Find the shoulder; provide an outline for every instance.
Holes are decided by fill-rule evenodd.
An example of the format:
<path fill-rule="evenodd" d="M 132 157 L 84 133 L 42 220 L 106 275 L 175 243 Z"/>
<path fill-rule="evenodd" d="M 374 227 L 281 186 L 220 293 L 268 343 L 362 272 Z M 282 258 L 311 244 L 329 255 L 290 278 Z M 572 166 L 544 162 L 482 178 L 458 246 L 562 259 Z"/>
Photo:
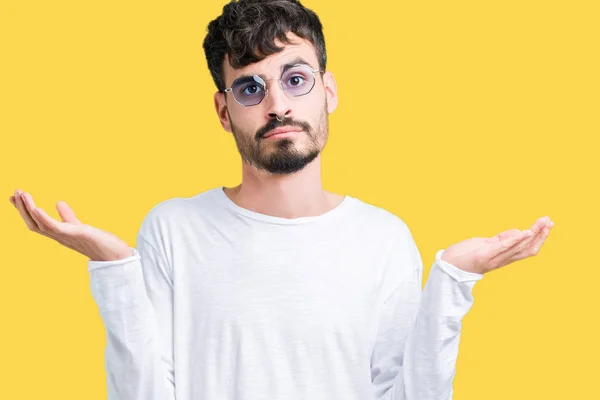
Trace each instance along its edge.
<path fill-rule="evenodd" d="M 216 200 L 216 189 L 210 189 L 190 197 L 177 197 L 164 200 L 159 202 L 149 210 L 143 219 L 138 233 L 142 238 L 155 243 L 161 241 L 176 230 L 184 225 L 192 219 L 204 214 L 209 215 L 213 213 L 218 204 Z"/>
<path fill-rule="evenodd" d="M 379 231 L 387 237 L 397 240 L 405 239 L 412 236 L 409 227 L 402 217 L 382 207 L 357 198 L 353 198 L 355 205 L 355 214 L 365 225 L 370 226 L 375 230 Z"/>
<path fill-rule="evenodd" d="M 412 273 L 415 269 L 422 270 L 423 268 L 421 256 L 410 228 L 402 217 L 382 207 L 357 199 L 357 212 L 364 219 L 365 227 L 370 227 L 371 234 L 376 240 L 381 242 L 384 255 L 385 274 L 390 281 L 397 282 Z"/>

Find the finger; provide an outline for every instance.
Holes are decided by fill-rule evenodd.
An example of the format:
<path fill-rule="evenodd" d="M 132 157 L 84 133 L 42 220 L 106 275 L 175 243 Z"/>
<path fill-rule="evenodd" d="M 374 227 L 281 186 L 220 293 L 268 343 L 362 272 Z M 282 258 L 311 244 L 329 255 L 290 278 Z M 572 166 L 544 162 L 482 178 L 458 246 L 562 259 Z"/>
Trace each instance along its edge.
<path fill-rule="evenodd" d="M 516 254 L 522 252 L 533 243 L 536 239 L 540 237 L 541 231 L 536 233 L 531 230 L 530 229 L 531 235 L 524 239 L 511 248 L 505 252 L 504 257 L 510 258 Z"/>
<path fill-rule="evenodd" d="M 66 223 L 62 223 L 58 221 L 50 216 L 43 210 L 40 208 L 36 209 L 37 216 L 41 224 L 45 227 L 44 230 L 49 236 L 58 237 L 64 234 L 70 234 L 74 233 L 74 226 L 70 224 Z"/>
<path fill-rule="evenodd" d="M 522 232 L 518 229 L 511 229 L 497 235 L 498 241 L 501 241 L 513 236 L 520 234 Z"/>
<path fill-rule="evenodd" d="M 521 231 L 517 229 L 512 229 L 505 231 L 498 234 L 492 237 L 486 239 L 485 242 L 491 244 L 498 243 L 512 236 L 520 234 Z"/>
<path fill-rule="evenodd" d="M 536 237 L 546 225 L 549 218 L 547 217 L 540 217 L 532 226 L 530 230 L 532 233 L 531 235 L 520 242 L 515 246 L 510 249 L 511 251 L 509 255 L 510 256 L 528 246 L 536 239 Z M 500 241 L 510 237 L 521 233 L 521 231 L 517 229 L 511 229 L 500 234 L 493 238 L 497 241 Z M 494 240 L 491 241 L 494 242 Z"/>
<path fill-rule="evenodd" d="M 553 224 L 549 217 L 543 217 L 538 219 L 531 229 L 534 235 L 527 239 L 513 249 L 511 249 L 511 253 L 513 250 L 522 251 L 534 245 L 540 241 L 538 240 L 543 240 L 543 236 L 546 228 L 552 228 Z"/>
<path fill-rule="evenodd" d="M 549 217 L 545 216 L 546 217 L 540 217 L 533 225 L 531 229 L 535 234 L 539 233 L 546 226 L 551 222 Z"/>
<path fill-rule="evenodd" d="M 529 229 L 524 231 L 505 238 L 501 240 L 496 244 L 491 247 L 490 252 L 490 259 L 497 258 L 500 254 L 504 253 L 515 246 L 523 240 L 532 235 L 532 233 Z"/>
<path fill-rule="evenodd" d="M 545 217 L 541 217 L 534 223 L 530 229 L 535 234 L 539 233 L 539 232 L 545 225 Z"/>
<path fill-rule="evenodd" d="M 536 255 L 538 254 L 541 247 L 545 242 L 550 233 L 551 227 L 545 227 L 542 232 L 541 234 L 541 238 L 532 246 L 530 251 L 530 255 Z"/>
<path fill-rule="evenodd" d="M 21 216 L 24 220 L 27 226 L 30 230 L 34 230 L 37 228 L 37 224 L 34 221 L 29 214 L 29 212 L 24 204 L 21 196 L 22 192 L 18 189 L 15 193 L 15 198 L 16 206 Z"/>
<path fill-rule="evenodd" d="M 491 242 L 499 242 L 503 240 L 512 236 L 520 234 L 522 232 L 518 229 L 510 229 L 499 234 L 491 238 Z M 545 221 L 550 219 L 547 217 L 539 217 L 533 225 L 530 230 L 535 234 L 531 236 L 534 236 L 545 226 Z"/>
<path fill-rule="evenodd" d="M 10 201 L 12 205 L 16 207 L 15 197 L 14 196 L 10 196 L 9 198 L 9 202 Z"/>
<path fill-rule="evenodd" d="M 494 269 L 499 268 L 508 264 L 509 260 L 512 255 L 511 249 L 514 249 L 516 247 L 533 234 L 529 229 L 511 237 L 505 239 L 494 246 L 493 247 L 490 252 L 491 255 L 488 259 L 488 264 Z"/>
<path fill-rule="evenodd" d="M 533 244 L 540 236 L 544 227 L 545 227 L 547 223 L 548 217 L 541 217 L 533 224 L 530 230 L 532 234 L 512 248 L 510 250 L 508 254 L 509 257 L 523 250 Z"/>
<path fill-rule="evenodd" d="M 25 191 L 21 196 L 22 199 L 26 209 L 34 222 L 37 229 L 40 230 L 42 227 L 35 214 L 34 211 L 36 207 L 32 197 L 27 193 Z"/>
<path fill-rule="evenodd" d="M 547 238 L 553 225 L 551 221 L 551 224 L 545 227 L 535 236 L 535 240 L 531 243 L 525 248 L 513 254 L 509 258 L 509 262 L 513 262 L 519 260 L 536 255 Z"/>
<path fill-rule="evenodd" d="M 81 223 L 76 217 L 74 212 L 67 203 L 63 201 L 58 201 L 56 207 L 60 216 L 64 222 L 74 223 L 72 224 L 80 225 Z"/>
<path fill-rule="evenodd" d="M 515 254 L 510 257 L 505 261 L 506 265 L 507 265 L 511 263 L 528 257 L 528 255 L 524 252 L 522 251 Z"/>

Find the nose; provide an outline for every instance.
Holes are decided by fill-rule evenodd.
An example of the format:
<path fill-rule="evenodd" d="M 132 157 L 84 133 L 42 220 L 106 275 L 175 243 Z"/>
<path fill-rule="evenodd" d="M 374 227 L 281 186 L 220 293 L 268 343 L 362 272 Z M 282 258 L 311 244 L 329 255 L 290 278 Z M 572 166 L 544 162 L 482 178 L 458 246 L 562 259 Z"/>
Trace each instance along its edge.
<path fill-rule="evenodd" d="M 289 117 L 292 112 L 290 99 L 286 92 L 282 88 L 278 80 L 271 80 L 266 98 L 264 100 L 266 103 L 266 117 L 269 119 Z"/>

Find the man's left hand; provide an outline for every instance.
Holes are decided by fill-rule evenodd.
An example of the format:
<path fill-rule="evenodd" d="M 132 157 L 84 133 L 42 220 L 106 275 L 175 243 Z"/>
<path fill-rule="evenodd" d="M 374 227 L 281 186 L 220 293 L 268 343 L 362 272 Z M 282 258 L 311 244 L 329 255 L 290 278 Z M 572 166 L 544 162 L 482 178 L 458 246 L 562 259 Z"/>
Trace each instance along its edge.
<path fill-rule="evenodd" d="M 450 246 L 443 253 L 441 259 L 465 271 L 483 274 L 499 268 L 518 260 L 536 255 L 539 251 L 554 224 L 549 217 L 542 217 L 537 220 L 530 229 L 522 231 L 515 229 L 508 230 L 490 238 L 471 238 Z"/>

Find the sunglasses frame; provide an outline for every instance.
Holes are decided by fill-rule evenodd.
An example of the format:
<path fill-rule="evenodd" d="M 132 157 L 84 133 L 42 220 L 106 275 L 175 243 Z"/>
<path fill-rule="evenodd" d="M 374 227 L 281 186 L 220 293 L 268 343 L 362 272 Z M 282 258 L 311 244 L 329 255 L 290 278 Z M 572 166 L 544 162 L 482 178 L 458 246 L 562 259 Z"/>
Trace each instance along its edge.
<path fill-rule="evenodd" d="M 289 93 L 283 86 L 282 81 L 283 75 L 288 71 L 283 71 L 280 78 L 276 78 L 264 80 L 258 75 L 253 75 L 252 78 L 259 83 L 263 82 L 264 86 L 264 94 L 259 102 L 255 104 L 247 105 L 242 104 L 241 102 L 237 100 L 233 92 L 233 87 L 240 78 L 235 79 L 232 83 L 231 87 L 223 90 L 222 93 L 230 92 L 234 100 L 239 104 L 244 107 L 251 107 L 260 104 L 268 95 L 269 90 L 267 86 L 266 82 L 273 80 L 279 80 L 279 85 L 284 92 Z M 292 68 L 299 67 L 304 67 L 312 72 L 314 81 L 312 87 L 305 93 L 301 95 L 292 95 L 292 97 L 298 97 L 303 96 L 311 92 L 314 87 L 316 83 L 316 77 L 315 75 L 317 72 L 324 73 L 326 72 L 318 69 L 313 69 L 310 65 L 304 64 L 296 64 L 290 67 Z"/>

